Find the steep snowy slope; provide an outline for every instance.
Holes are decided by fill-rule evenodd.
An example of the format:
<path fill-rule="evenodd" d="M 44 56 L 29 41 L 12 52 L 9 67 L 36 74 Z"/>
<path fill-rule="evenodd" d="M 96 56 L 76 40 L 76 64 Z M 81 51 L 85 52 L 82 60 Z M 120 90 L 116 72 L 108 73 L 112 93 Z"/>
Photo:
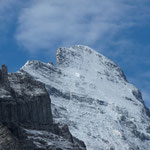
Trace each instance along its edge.
<path fill-rule="evenodd" d="M 46 84 L 46 88 L 51 96 L 52 102 L 52 107 L 55 121 L 63 122 L 67 123 L 71 132 L 74 136 L 84 141 L 88 150 L 150 150 L 150 115 L 149 111 L 144 105 L 141 94 L 138 89 L 129 83 L 128 83 L 124 74 L 120 68 L 113 62 L 104 56 L 86 46 L 74 46 L 70 48 L 59 48 L 56 55 L 57 57 L 57 66 L 55 67 L 50 63 L 46 64 L 39 61 L 29 61 L 19 70 L 27 72 L 36 79 Z"/>

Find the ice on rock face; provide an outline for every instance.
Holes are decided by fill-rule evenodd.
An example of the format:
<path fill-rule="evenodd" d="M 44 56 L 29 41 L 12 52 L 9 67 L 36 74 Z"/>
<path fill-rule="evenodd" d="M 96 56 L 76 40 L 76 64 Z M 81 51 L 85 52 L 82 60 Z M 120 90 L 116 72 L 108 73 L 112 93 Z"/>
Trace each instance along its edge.
<path fill-rule="evenodd" d="M 141 94 L 137 88 L 127 82 L 126 78 L 122 70 L 112 61 L 87 46 L 74 46 L 69 48 L 59 48 L 56 54 L 57 60 L 57 65 L 55 66 L 37 61 L 30 61 L 23 66 L 20 71 L 28 72 L 31 75 L 36 79 L 46 84 L 46 87 L 51 97 L 53 113 L 56 121 L 67 123 L 72 134 L 76 137 L 84 141 L 88 150 L 112 149 L 119 150 L 127 150 L 131 149 L 136 150 L 150 150 L 150 134 L 147 129 L 150 128 L 150 117 L 146 114 L 150 114 L 143 102 Z"/>
<path fill-rule="evenodd" d="M 86 71 L 94 73 L 95 75 L 99 73 L 100 74 L 106 75 L 108 76 L 114 74 L 114 75 L 119 77 L 125 79 L 124 73 L 122 71 L 115 63 L 107 59 L 107 58 L 100 54 L 90 48 L 86 46 L 74 46 L 70 48 L 59 48 L 56 54 L 57 58 L 57 67 L 68 69 L 68 67 L 75 69 L 81 70 L 86 72 Z"/>

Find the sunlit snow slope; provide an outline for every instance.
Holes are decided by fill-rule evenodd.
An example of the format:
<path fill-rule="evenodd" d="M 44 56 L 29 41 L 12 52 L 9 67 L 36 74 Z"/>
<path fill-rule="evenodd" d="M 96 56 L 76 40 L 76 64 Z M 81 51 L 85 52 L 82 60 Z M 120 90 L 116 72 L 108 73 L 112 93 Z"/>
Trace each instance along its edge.
<path fill-rule="evenodd" d="M 29 61 L 22 67 L 20 71 L 25 71 L 41 82 L 45 83 L 52 100 L 52 107 L 55 121 L 57 121 L 68 124 L 71 132 L 74 136 L 84 141 L 88 150 L 150 150 L 150 115 L 149 111 L 144 105 L 141 94 L 138 89 L 129 83 L 128 83 L 124 74 L 120 68 L 113 62 L 104 56 L 86 46 L 74 46 L 70 48 L 59 48 L 56 55 L 57 57 L 57 63 L 56 67 L 50 63 L 46 64 L 39 61 Z"/>

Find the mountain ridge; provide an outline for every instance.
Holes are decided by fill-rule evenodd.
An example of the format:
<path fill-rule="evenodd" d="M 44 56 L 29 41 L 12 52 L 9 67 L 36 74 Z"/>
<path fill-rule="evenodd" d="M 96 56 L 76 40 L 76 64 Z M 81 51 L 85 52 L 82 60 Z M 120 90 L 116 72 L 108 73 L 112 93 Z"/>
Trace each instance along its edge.
<path fill-rule="evenodd" d="M 145 105 L 140 92 L 136 87 L 129 83 L 120 67 L 104 56 L 86 46 L 78 46 L 80 45 L 69 48 L 59 48 L 56 54 L 57 58 L 57 62 L 56 67 L 49 63 L 47 64 L 39 61 L 29 61 L 21 68 L 20 72 L 26 72 L 36 79 L 46 84 L 47 90 L 51 96 L 52 102 L 52 108 L 55 120 L 63 123 L 66 121 L 72 134 L 85 142 L 88 150 L 112 149 L 119 150 L 127 150 L 131 149 L 136 150 L 147 150 L 150 148 L 149 139 L 150 141 L 149 125 L 150 121 L 148 108 Z"/>

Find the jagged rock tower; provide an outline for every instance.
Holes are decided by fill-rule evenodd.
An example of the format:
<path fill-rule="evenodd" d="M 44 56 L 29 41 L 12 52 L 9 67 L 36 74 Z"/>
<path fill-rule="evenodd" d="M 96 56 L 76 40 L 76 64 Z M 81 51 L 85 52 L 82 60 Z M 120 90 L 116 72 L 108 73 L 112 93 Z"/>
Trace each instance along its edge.
<path fill-rule="evenodd" d="M 6 84 L 4 85 L 8 86 L 8 71 L 7 66 L 3 64 L 1 67 L 0 72 L 0 83 L 2 84 Z"/>

